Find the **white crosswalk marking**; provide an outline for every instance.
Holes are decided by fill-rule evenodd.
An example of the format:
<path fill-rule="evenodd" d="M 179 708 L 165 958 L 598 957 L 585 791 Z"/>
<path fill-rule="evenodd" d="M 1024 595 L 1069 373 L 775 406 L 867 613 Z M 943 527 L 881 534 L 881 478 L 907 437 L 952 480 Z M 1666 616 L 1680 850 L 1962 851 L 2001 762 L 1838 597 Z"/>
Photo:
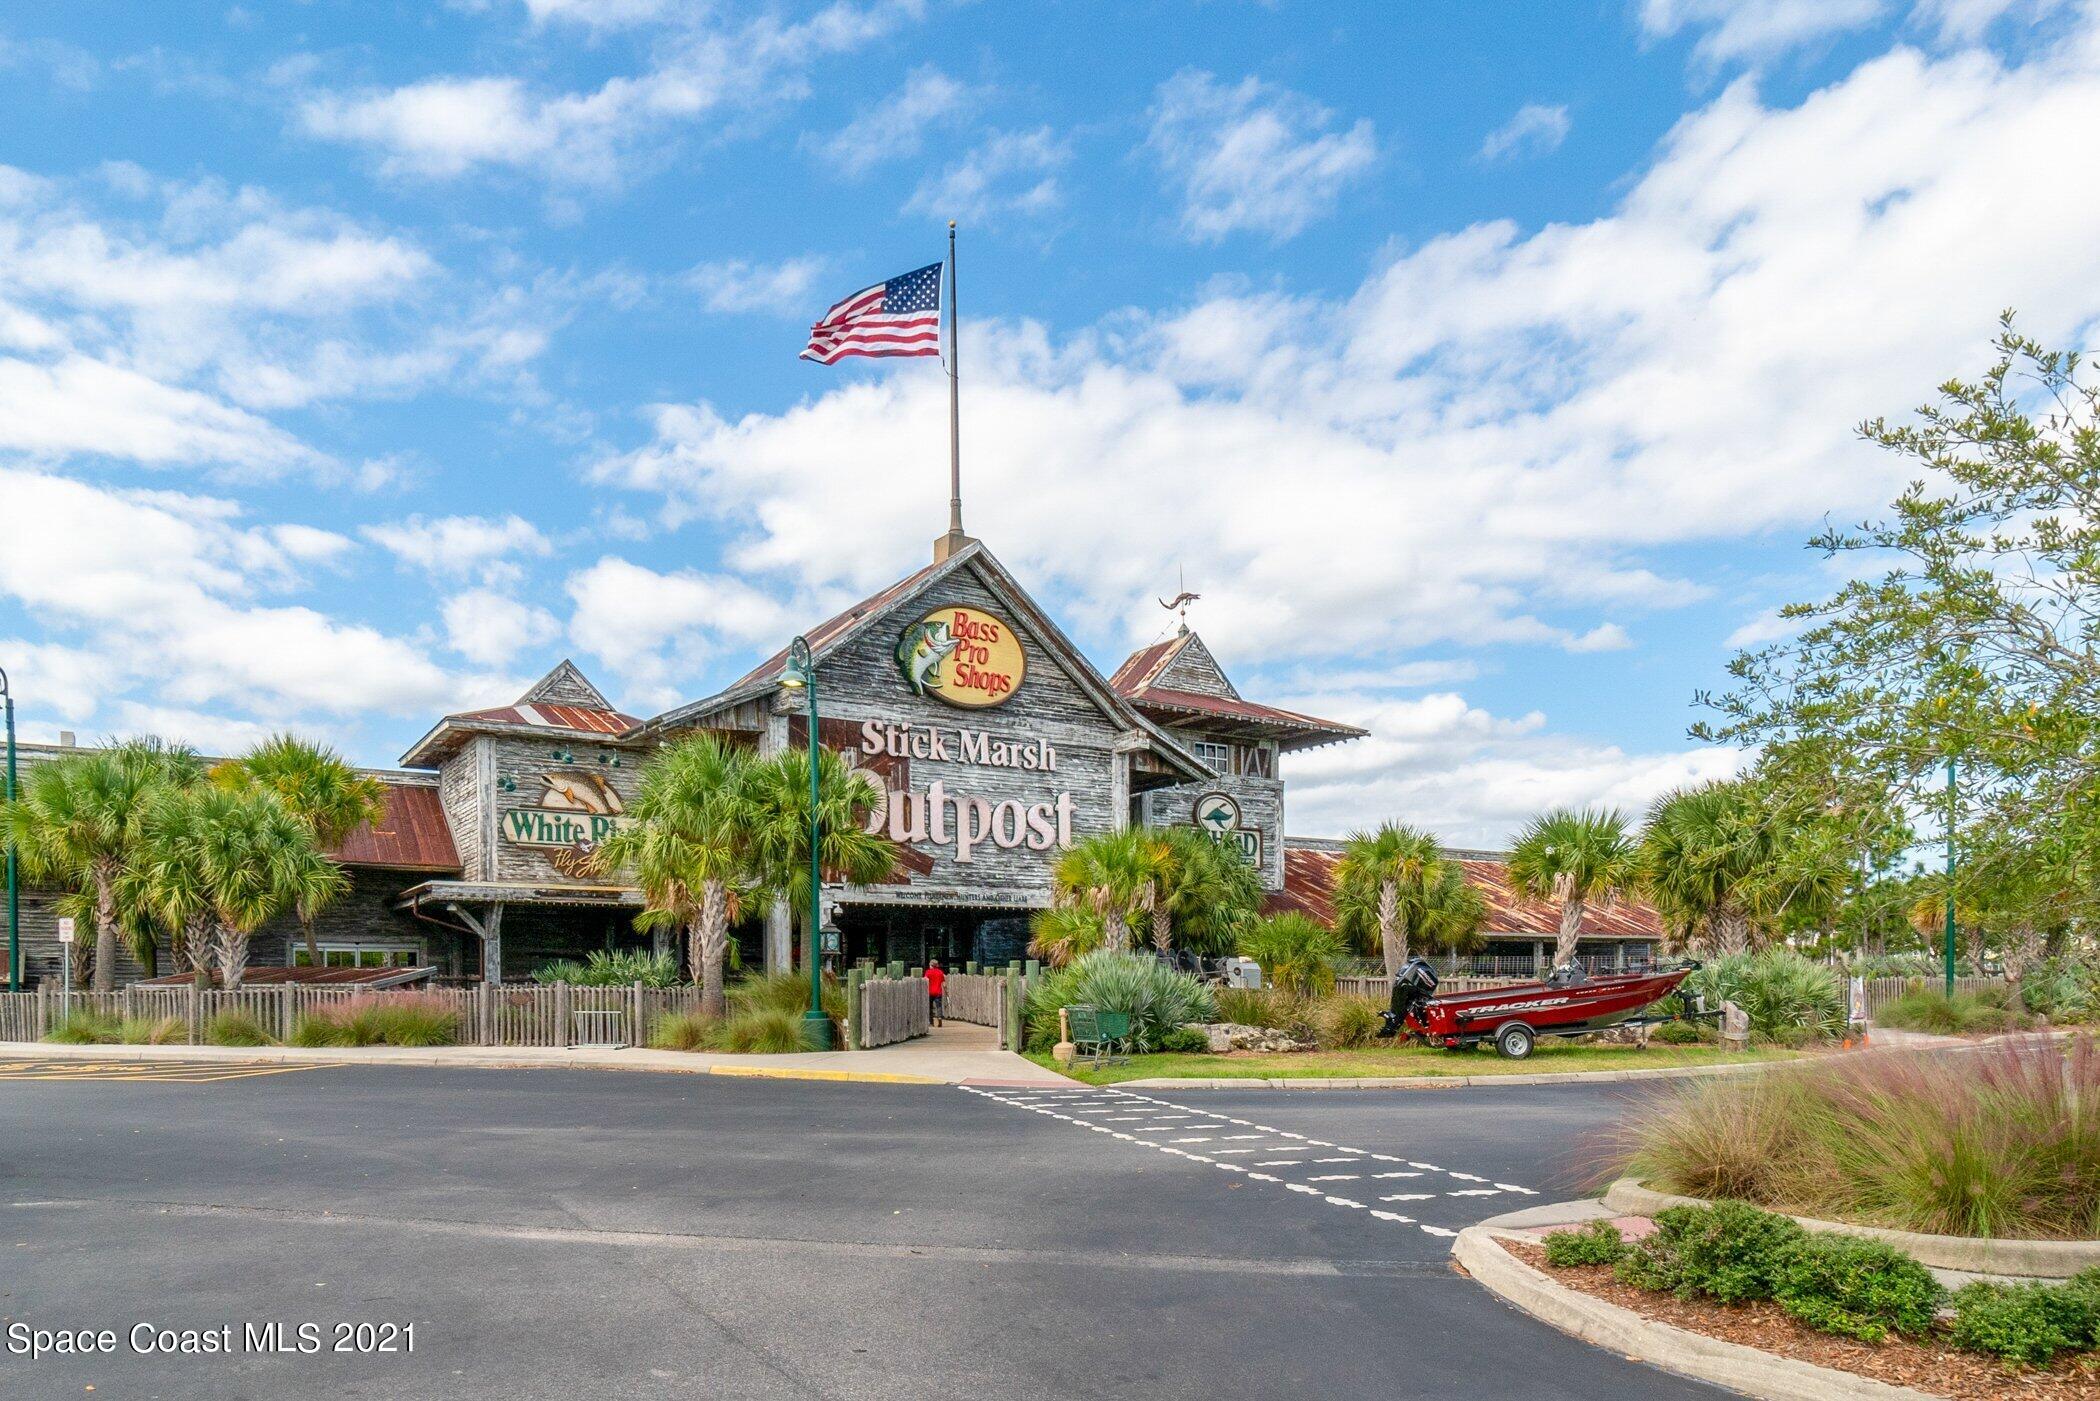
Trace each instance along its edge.
<path fill-rule="evenodd" d="M 1248 1181 L 1283 1186 L 1288 1192 L 1342 1209 L 1363 1212 L 1368 1219 L 1412 1227 L 1437 1238 L 1452 1239 L 1458 1230 L 1383 1208 L 1385 1203 L 1446 1202 L 1445 1210 L 1458 1210 L 1457 1200 L 1491 1197 L 1506 1193 L 1537 1195 L 1532 1189 L 1424 1162 L 1316 1138 L 1237 1117 L 1193 1110 L 1183 1105 L 1126 1090 L 1075 1090 L 1055 1096 L 964 1085 L 966 1091 L 1113 1138 L 1243 1177 Z M 1400 1192 L 1377 1196 L 1378 1206 L 1330 1192 L 1325 1184 L 1362 1180 L 1421 1179 L 1430 1175 L 1483 1186 Z M 1374 1165 L 1382 1163 L 1404 1165 L 1372 1172 L 1305 1172 L 1319 1165 Z M 1219 1144 L 1201 1155 L 1179 1145 Z M 1229 1127 L 1250 1131 L 1212 1135 L 1205 1132 Z M 1233 1155 L 1255 1159 L 1247 1165 L 1224 1160 Z M 1055 1111 L 1053 1104 L 1072 1110 L 1070 1114 Z"/>

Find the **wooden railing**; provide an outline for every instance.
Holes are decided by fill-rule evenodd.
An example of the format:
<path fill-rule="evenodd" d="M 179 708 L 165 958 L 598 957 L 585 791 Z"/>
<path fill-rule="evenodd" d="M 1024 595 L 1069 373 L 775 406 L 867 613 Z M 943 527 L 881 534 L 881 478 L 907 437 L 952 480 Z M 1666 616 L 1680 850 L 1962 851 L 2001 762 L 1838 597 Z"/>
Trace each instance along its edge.
<path fill-rule="evenodd" d="M 929 991 L 927 979 L 922 977 L 880 978 L 856 982 L 860 1003 L 860 1012 L 854 1031 L 855 1049 L 871 1049 L 927 1035 L 930 1030 Z"/>

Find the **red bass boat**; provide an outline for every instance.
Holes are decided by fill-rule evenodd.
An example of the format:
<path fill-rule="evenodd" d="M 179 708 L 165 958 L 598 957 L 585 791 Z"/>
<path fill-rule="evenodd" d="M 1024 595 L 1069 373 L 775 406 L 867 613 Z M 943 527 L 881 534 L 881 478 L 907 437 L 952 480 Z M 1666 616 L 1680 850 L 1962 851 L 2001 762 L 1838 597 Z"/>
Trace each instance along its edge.
<path fill-rule="evenodd" d="M 1437 975 L 1423 959 L 1413 958 L 1396 977 L 1383 1036 L 1406 1033 L 1449 1049 L 1466 1049 L 1491 1040 L 1501 1055 L 1518 1060 L 1530 1054 L 1538 1037 L 1579 1035 L 1616 1026 L 1647 1024 L 1635 1014 L 1675 992 L 1697 963 L 1633 974 L 1590 975 L 1572 963 L 1556 970 L 1544 981 L 1436 997 Z M 1692 1015 L 1706 1015 L 1702 1006 Z"/>

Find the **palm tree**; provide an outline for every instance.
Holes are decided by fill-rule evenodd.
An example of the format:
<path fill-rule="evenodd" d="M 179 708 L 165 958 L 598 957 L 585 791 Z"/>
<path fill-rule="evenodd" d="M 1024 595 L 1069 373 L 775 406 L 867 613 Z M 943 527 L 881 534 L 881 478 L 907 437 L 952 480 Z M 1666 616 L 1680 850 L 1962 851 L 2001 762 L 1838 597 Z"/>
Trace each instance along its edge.
<path fill-rule="evenodd" d="M 757 813 L 750 867 L 757 883 L 774 896 L 784 897 L 809 928 L 821 913 L 809 909 L 811 782 L 808 750 L 794 748 L 752 765 L 749 791 Z M 821 833 L 819 860 L 821 878 L 828 883 L 864 886 L 886 881 L 896 873 L 897 847 L 888 837 L 867 830 L 868 818 L 883 798 L 874 780 L 828 748 L 820 748 L 817 767 L 818 789 L 816 809 Z"/>
<path fill-rule="evenodd" d="M 1675 935 L 1692 947 L 1706 946 L 1719 957 L 1746 952 L 1751 942 L 1755 885 L 1761 870 L 1771 862 L 1770 830 L 1739 783 L 1714 782 L 1665 793 L 1652 805 L 1638 851 L 1641 883 Z"/>
<path fill-rule="evenodd" d="M 637 795 L 626 811 L 631 821 L 600 843 L 593 855 L 593 866 L 608 875 L 625 871 L 640 886 L 646 905 L 637 927 L 674 929 L 686 935 L 690 965 L 702 988 L 702 1011 L 717 1018 L 725 1012 L 723 968 L 730 927 L 738 919 L 760 828 L 752 777 L 754 764 L 749 752 L 704 734 L 666 746 L 644 768 Z"/>
<path fill-rule="evenodd" d="M 154 795 L 143 818 L 137 855 L 120 882 L 122 902 L 146 916 L 142 923 L 158 923 L 168 930 L 171 956 L 177 973 L 199 973 L 212 958 L 214 910 L 202 860 L 198 827 L 205 809 L 197 800 L 204 795 L 198 788 L 164 790 Z"/>
<path fill-rule="evenodd" d="M 213 949 L 225 989 L 238 989 L 246 966 L 249 941 L 255 929 L 286 910 L 323 907 L 348 884 L 342 869 L 320 852 L 308 827 L 272 794 L 258 789 L 243 791 L 209 788 L 187 797 L 196 807 L 184 838 L 208 896 L 213 924 Z"/>
<path fill-rule="evenodd" d="M 1348 840 L 1334 870 L 1334 900 L 1339 931 L 1362 947 L 1374 936 L 1389 976 L 1397 974 L 1406 961 L 1411 928 L 1436 905 L 1440 894 L 1448 900 L 1447 875 L 1463 877 L 1443 856 L 1434 835 L 1402 824 L 1386 823 L 1375 832 L 1358 832 Z"/>
<path fill-rule="evenodd" d="M 1535 899 L 1556 901 L 1561 909 L 1554 961 L 1556 968 L 1574 960 L 1586 907 L 1593 902 L 1605 903 L 1633 887 L 1638 878 L 1638 866 L 1624 816 L 1615 810 L 1553 809 L 1532 820 L 1515 842 L 1507 868 L 1510 882 L 1519 893 Z"/>
<path fill-rule="evenodd" d="M 209 775 L 214 783 L 230 789 L 259 788 L 274 794 L 292 816 L 305 825 L 321 852 L 333 851 L 357 828 L 380 821 L 385 811 L 386 786 L 378 779 L 358 772 L 332 749 L 280 733 L 256 745 L 245 756 L 216 765 Z M 296 910 L 310 964 L 321 963 L 315 922 L 322 907 L 302 903 Z"/>
<path fill-rule="evenodd" d="M 1259 918 L 1263 894 L 1259 872 L 1237 847 L 1222 843 L 1193 827 L 1177 826 L 1153 830 L 1160 863 L 1151 915 L 1151 937 L 1160 953 L 1178 947 L 1198 954 L 1221 955 L 1234 951 L 1242 934 Z"/>
<path fill-rule="evenodd" d="M 107 749 L 69 755 L 31 770 L 8 814 L 8 836 L 29 878 L 68 887 L 85 901 L 94 923 L 93 986 L 98 993 L 114 990 L 118 942 L 124 921 L 118 882 L 136 854 L 139 831 L 152 794 L 159 789 L 196 783 L 202 772 L 192 750 L 140 739 Z"/>
<path fill-rule="evenodd" d="M 1134 827 L 1093 835 L 1079 840 L 1060 857 L 1052 870 L 1056 902 L 1089 908 L 1103 920 L 1107 948 L 1118 951 L 1128 950 L 1133 922 L 1151 913 L 1159 904 L 1159 885 L 1166 872 L 1166 859 L 1155 831 Z"/>
<path fill-rule="evenodd" d="M 1061 968 L 1102 947 L 1106 941 L 1106 927 L 1102 916 L 1088 905 L 1065 904 L 1038 911 L 1032 918 L 1029 951 L 1053 968 Z"/>

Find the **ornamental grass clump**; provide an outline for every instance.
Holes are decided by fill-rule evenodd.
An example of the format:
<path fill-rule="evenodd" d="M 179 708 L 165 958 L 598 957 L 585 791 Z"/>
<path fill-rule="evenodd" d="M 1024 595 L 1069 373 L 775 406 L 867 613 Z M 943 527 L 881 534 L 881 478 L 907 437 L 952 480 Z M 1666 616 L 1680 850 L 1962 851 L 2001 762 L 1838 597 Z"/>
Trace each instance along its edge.
<path fill-rule="evenodd" d="M 121 1040 L 121 1023 L 115 1018 L 92 1012 L 75 1012 L 58 1018 L 42 1038 L 46 1042 L 62 1044 L 114 1044 Z"/>
<path fill-rule="evenodd" d="M 1945 1035 L 1971 1035 L 2001 1032 L 2025 1024 L 2027 1020 L 2008 1006 L 2005 993 L 1958 992 L 1950 999 L 1942 989 L 1919 988 L 1884 1006 L 1874 1017 L 1875 1024 L 1902 1030 Z"/>
<path fill-rule="evenodd" d="M 289 1044 L 302 1047 L 357 1047 L 372 1046 L 425 1047 L 456 1044 L 459 1014 L 448 999 L 432 993 L 383 993 L 357 996 L 306 1012 L 295 1024 Z"/>
<path fill-rule="evenodd" d="M 1339 1050 L 1360 1048 L 1374 1043 L 1382 1026 L 1381 1007 L 1373 999 L 1349 994 L 1337 994 L 1319 1003 L 1316 1015 L 1317 1040 L 1322 1049 Z"/>
<path fill-rule="evenodd" d="M 1929 1233 L 1973 1237 L 2092 1239 L 2100 1236 L 2100 1046 L 2087 1036 L 2073 1041 L 2013 1040 L 1965 1053 L 1956 1059 L 1930 1051 L 1898 1051 L 1848 1057 L 1805 1069 L 1673 1087 L 1657 1094 L 1629 1121 L 1619 1141 L 1619 1168 L 1662 1190 L 1703 1197 L 1731 1196 L 1802 1215 Z"/>
<path fill-rule="evenodd" d="M 1156 1049 L 1171 1031 L 1187 1023 L 1214 1021 L 1217 1012 L 1212 991 L 1190 975 L 1173 970 L 1153 957 L 1105 950 L 1083 956 L 1066 967 L 1049 971 L 1031 988 L 1027 1002 L 1028 1050 L 1047 1051 L 1059 1037 L 1058 1011 L 1065 1007 L 1085 1005 L 1130 1015 L 1132 1049 L 1142 1052 Z"/>
<path fill-rule="evenodd" d="M 803 1038 L 803 1012 L 774 1007 L 756 1007 L 751 1010 L 734 1013 L 720 1025 L 719 1049 L 735 1054 L 781 1054 L 808 1050 Z"/>
<path fill-rule="evenodd" d="M 651 1030 L 649 1045 L 654 1049 L 692 1052 L 718 1049 L 722 1024 L 720 1020 L 699 1012 L 667 1014 L 657 1019 Z"/>
<path fill-rule="evenodd" d="M 810 983 L 807 974 L 774 973 L 746 977 L 727 991 L 727 1003 L 730 1016 L 764 1010 L 787 1012 L 800 1016 L 809 1008 Z M 836 1021 L 845 1021 L 847 1012 L 845 990 L 838 980 L 827 975 L 822 982 L 821 1008 Z"/>
<path fill-rule="evenodd" d="M 254 1013 L 245 1009 L 236 1008 L 220 1011 L 207 1020 L 203 1028 L 203 1039 L 207 1044 L 224 1047 L 257 1047 L 275 1044 L 275 1038 L 267 1031 Z"/>

